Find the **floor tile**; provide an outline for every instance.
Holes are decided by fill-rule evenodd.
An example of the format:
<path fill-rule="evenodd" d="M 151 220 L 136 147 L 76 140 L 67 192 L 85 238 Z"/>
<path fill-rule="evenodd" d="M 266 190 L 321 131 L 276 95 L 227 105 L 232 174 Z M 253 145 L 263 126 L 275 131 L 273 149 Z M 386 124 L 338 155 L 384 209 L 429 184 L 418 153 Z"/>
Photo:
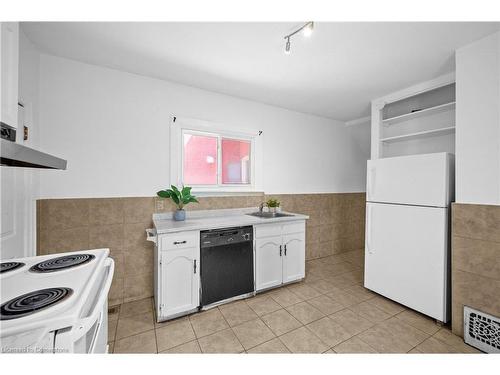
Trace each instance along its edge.
<path fill-rule="evenodd" d="M 333 300 L 329 297 L 325 295 L 321 295 L 321 296 L 308 300 L 308 303 L 315 307 L 319 310 L 326 315 L 329 315 L 341 310 L 344 309 L 344 306 L 338 302 L 337 302 Z"/>
<path fill-rule="evenodd" d="M 157 339 L 158 351 L 164 351 L 171 348 L 175 347 L 193 340 L 196 338 L 193 330 L 189 321 L 183 321 L 156 329 L 156 335 Z"/>
<path fill-rule="evenodd" d="M 177 318 L 159 322 L 156 321 L 156 317 L 155 320 L 155 328 L 159 328 L 176 323 L 183 321 L 188 321 L 190 316 L 188 315 L 180 317 Z M 197 314 L 192 314 L 195 315 Z"/>
<path fill-rule="evenodd" d="M 465 343 L 461 337 L 456 335 L 452 333 L 450 329 L 446 328 L 441 328 L 433 337 L 438 340 L 442 341 L 444 343 L 453 347 L 458 350 L 462 353 L 482 353 L 479 350 Z"/>
<path fill-rule="evenodd" d="M 278 310 L 282 308 L 271 296 L 266 294 L 267 295 L 257 296 L 246 300 L 247 304 L 257 315 L 261 316 Z"/>
<path fill-rule="evenodd" d="M 270 340 L 275 336 L 262 320 L 258 319 L 249 321 L 237 326 L 233 327 L 233 330 L 238 339 L 245 349 L 247 350 L 260 344 Z"/>
<path fill-rule="evenodd" d="M 224 330 L 208 336 L 206 336 L 198 340 L 201 349 L 203 353 L 240 353 L 244 351 L 244 349 L 238 340 L 231 328 Z"/>
<path fill-rule="evenodd" d="M 281 340 L 292 353 L 322 353 L 330 348 L 313 333 L 307 328 L 304 326 L 292 331 L 287 333 L 280 337 Z"/>
<path fill-rule="evenodd" d="M 150 330 L 136 335 L 131 336 L 115 341 L 113 353 L 157 353 L 156 339 L 154 330 Z"/>
<path fill-rule="evenodd" d="M 330 293 L 337 289 L 335 288 L 333 283 L 329 281 L 322 279 L 311 282 L 307 285 L 315 289 L 319 292 L 323 294 Z"/>
<path fill-rule="evenodd" d="M 343 275 L 336 275 L 334 276 L 330 276 L 324 277 L 326 280 L 332 282 L 336 288 L 343 290 L 347 289 L 359 284 L 359 282 L 350 278 L 348 278 Z"/>
<path fill-rule="evenodd" d="M 124 317 L 136 315 L 143 313 L 152 312 L 152 305 L 151 298 L 147 298 L 141 300 L 130 302 L 125 303 L 121 305 L 120 313 L 120 317 Z"/>
<path fill-rule="evenodd" d="M 362 354 L 365 353 L 377 353 L 377 351 L 357 337 L 353 337 L 339 344 L 333 348 L 335 352 L 343 354 L 356 353 Z"/>
<path fill-rule="evenodd" d="M 197 340 L 194 340 L 189 342 L 175 347 L 162 352 L 160 353 L 181 354 L 194 354 L 201 353 L 201 350 Z"/>
<path fill-rule="evenodd" d="M 336 290 L 325 294 L 329 297 L 336 302 L 337 302 L 343 305 L 343 306 L 347 307 L 363 302 L 361 299 L 355 296 L 344 291 L 338 290 Z"/>
<path fill-rule="evenodd" d="M 310 304 L 306 302 L 302 302 L 288 307 L 285 309 L 291 314 L 299 321 L 303 324 L 307 324 L 319 319 L 326 315 Z"/>
<path fill-rule="evenodd" d="M 378 326 L 375 326 L 361 333 L 357 337 L 366 343 L 380 353 L 406 353 L 413 348 L 413 346 L 383 329 Z"/>
<path fill-rule="evenodd" d="M 356 285 L 345 290 L 345 292 L 352 295 L 356 297 L 361 301 L 365 301 L 373 298 L 377 296 L 377 294 L 364 287 L 360 285 Z"/>
<path fill-rule="evenodd" d="M 229 328 L 229 326 L 221 313 L 218 308 L 215 308 L 199 313 L 191 315 L 189 319 L 193 328 L 197 338 L 209 335 L 221 330 Z"/>
<path fill-rule="evenodd" d="M 406 323 L 411 325 L 416 328 L 424 332 L 432 335 L 437 332 L 440 328 L 433 319 L 432 319 L 414 311 L 408 309 L 396 315 L 397 318 L 400 319 Z"/>
<path fill-rule="evenodd" d="M 281 341 L 279 338 L 275 338 L 271 340 L 261 344 L 249 350 L 248 353 L 270 354 L 287 353 L 291 353 Z"/>
<path fill-rule="evenodd" d="M 229 304 L 220 306 L 219 308 L 222 314 L 230 326 L 235 326 L 247 321 L 252 320 L 258 317 L 252 309 L 248 306 L 244 300 L 239 301 L 235 302 Z"/>
<path fill-rule="evenodd" d="M 116 340 L 150 330 L 154 328 L 153 321 L 153 316 L 152 312 L 147 312 L 149 313 L 145 313 L 127 317 L 120 317 L 118 321 L 116 336 Z"/>
<path fill-rule="evenodd" d="M 439 340 L 433 337 L 430 337 L 415 347 L 419 352 L 428 354 L 431 353 L 435 354 L 439 353 L 443 354 L 444 353 L 458 353 L 460 351 L 451 346 L 446 344 Z"/>
<path fill-rule="evenodd" d="M 348 307 L 353 311 L 360 315 L 362 317 L 369 320 L 374 323 L 378 323 L 388 319 L 392 316 L 367 302 L 362 302 L 362 303 Z"/>
<path fill-rule="evenodd" d="M 309 300 L 309 299 L 317 297 L 321 295 L 321 293 L 312 287 L 305 284 L 300 284 L 296 285 L 293 285 L 288 287 L 289 290 L 304 300 Z"/>
<path fill-rule="evenodd" d="M 375 297 L 368 300 L 367 302 L 373 305 L 390 315 L 395 315 L 404 311 L 405 307 L 391 300 L 381 296 L 375 296 Z"/>
<path fill-rule="evenodd" d="M 354 312 L 348 309 L 345 309 L 328 316 L 333 320 L 342 326 L 350 333 L 354 335 L 358 334 L 372 327 L 375 324 L 360 316 Z"/>
<path fill-rule="evenodd" d="M 378 324 L 377 326 L 385 330 L 395 336 L 405 341 L 411 345 L 411 346 L 415 346 L 422 342 L 429 337 L 429 335 L 406 323 L 394 317 L 383 322 Z"/>
<path fill-rule="evenodd" d="M 279 290 L 274 291 L 271 295 L 272 298 L 279 304 L 283 307 L 287 307 L 292 305 L 303 301 L 303 299 L 289 290 L 285 288 L 279 288 Z"/>
<path fill-rule="evenodd" d="M 306 326 L 311 331 L 317 336 L 325 343 L 332 347 L 348 339 L 352 336 L 347 330 L 340 325 L 329 318 L 325 317 L 321 319 L 311 323 Z"/>
<path fill-rule="evenodd" d="M 262 316 L 262 319 L 265 323 L 275 334 L 279 336 L 283 334 L 293 330 L 303 325 L 289 313 L 283 309 L 266 315 Z"/>

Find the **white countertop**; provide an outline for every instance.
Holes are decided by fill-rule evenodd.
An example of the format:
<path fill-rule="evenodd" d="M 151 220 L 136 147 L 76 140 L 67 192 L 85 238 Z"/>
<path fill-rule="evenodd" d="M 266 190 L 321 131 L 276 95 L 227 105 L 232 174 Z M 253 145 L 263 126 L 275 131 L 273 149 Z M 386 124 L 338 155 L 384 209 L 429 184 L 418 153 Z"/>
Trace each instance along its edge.
<path fill-rule="evenodd" d="M 258 208 L 239 208 L 235 209 L 206 210 L 192 211 L 186 211 L 186 221 L 174 221 L 172 212 L 153 215 L 153 221 L 157 234 L 162 234 L 193 230 L 208 230 L 212 229 L 253 225 L 274 223 L 279 222 L 285 222 L 310 219 L 307 215 L 283 212 L 294 216 L 266 218 L 261 218 L 246 214 L 258 211 Z"/>

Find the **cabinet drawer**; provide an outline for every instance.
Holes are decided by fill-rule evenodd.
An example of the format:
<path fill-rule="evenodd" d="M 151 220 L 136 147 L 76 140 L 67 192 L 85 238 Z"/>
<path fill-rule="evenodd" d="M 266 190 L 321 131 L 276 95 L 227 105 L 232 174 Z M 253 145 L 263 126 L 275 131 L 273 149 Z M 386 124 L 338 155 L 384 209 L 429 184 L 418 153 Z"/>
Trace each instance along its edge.
<path fill-rule="evenodd" d="M 181 232 L 172 234 L 162 235 L 160 238 L 160 250 L 173 250 L 185 248 L 198 247 L 199 245 L 199 231 L 193 231 L 191 232 Z"/>
<path fill-rule="evenodd" d="M 281 229 L 282 225 L 280 224 L 262 224 L 264 225 L 260 225 L 254 226 L 255 230 L 255 238 L 261 238 L 281 235 Z"/>
<path fill-rule="evenodd" d="M 295 222 L 283 224 L 282 231 L 283 234 L 300 233 L 306 232 L 305 231 L 305 221 L 298 221 L 296 222 Z"/>

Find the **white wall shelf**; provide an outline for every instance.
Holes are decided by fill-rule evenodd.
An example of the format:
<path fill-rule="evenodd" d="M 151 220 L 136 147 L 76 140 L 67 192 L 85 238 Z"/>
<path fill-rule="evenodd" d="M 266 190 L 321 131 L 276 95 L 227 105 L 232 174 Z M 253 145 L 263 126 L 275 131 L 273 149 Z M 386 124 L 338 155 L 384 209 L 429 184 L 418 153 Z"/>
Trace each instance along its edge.
<path fill-rule="evenodd" d="M 428 116 L 434 114 L 455 109 L 455 101 L 427 108 L 421 110 L 382 120 L 382 124 L 385 126 L 388 126 L 407 121 L 420 117 L 424 116 Z"/>
<path fill-rule="evenodd" d="M 456 89 L 454 73 L 450 73 L 425 82 L 420 83 L 385 96 L 372 100 L 371 107 L 371 160 L 390 157 L 441 152 L 455 153 L 455 131 Z"/>
<path fill-rule="evenodd" d="M 446 135 L 451 134 L 455 132 L 455 126 L 450 126 L 452 127 L 447 127 L 418 132 L 412 133 L 396 136 L 388 137 L 380 139 L 380 141 L 386 144 L 391 143 L 416 139 L 419 139 L 428 137 L 433 136 Z"/>

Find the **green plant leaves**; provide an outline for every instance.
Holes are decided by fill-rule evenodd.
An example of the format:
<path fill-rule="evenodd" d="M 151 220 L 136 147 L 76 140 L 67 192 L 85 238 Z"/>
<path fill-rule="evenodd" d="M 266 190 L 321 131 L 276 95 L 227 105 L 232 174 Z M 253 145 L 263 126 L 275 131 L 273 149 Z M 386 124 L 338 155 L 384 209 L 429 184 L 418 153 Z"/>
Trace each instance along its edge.
<path fill-rule="evenodd" d="M 168 199 L 169 197 L 177 205 L 178 209 L 182 209 L 186 204 L 191 203 L 199 203 L 195 196 L 191 195 L 191 191 L 192 187 L 185 186 L 180 190 L 175 186 L 171 184 L 171 189 L 162 190 L 157 192 L 157 196 Z"/>
<path fill-rule="evenodd" d="M 162 190 L 157 192 L 157 196 L 161 197 L 162 198 L 170 198 L 170 194 L 169 192 L 165 190 Z"/>

